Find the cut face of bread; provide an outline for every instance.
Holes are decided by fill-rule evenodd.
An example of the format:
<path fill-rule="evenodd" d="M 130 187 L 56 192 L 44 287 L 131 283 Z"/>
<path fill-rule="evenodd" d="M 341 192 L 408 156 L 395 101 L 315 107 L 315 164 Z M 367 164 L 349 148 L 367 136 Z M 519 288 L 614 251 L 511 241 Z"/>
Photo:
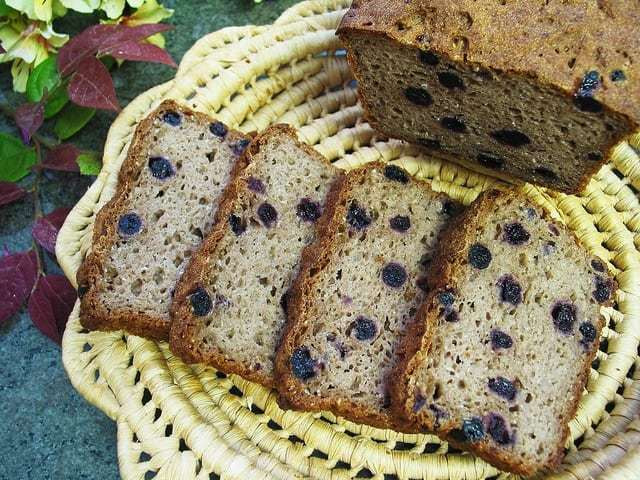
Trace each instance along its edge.
<path fill-rule="evenodd" d="M 528 2 L 516 1 L 503 8 L 489 0 L 456 2 L 432 1 L 372 0 L 355 4 L 344 19 L 339 32 L 348 49 L 348 57 L 358 81 L 359 94 L 372 124 L 387 135 L 422 145 L 432 153 L 499 177 L 530 182 L 566 192 L 578 192 L 604 162 L 613 146 L 634 130 L 640 116 L 638 107 L 629 108 L 637 100 L 624 99 L 625 95 L 638 97 L 640 82 L 634 86 L 623 70 L 627 67 L 635 69 L 631 62 L 608 46 L 604 54 L 598 43 L 612 44 L 604 38 L 615 34 L 626 14 L 618 11 L 615 18 L 607 18 L 594 2 L 589 6 L 570 6 L 557 2 L 538 7 Z M 581 37 L 567 42 L 566 25 L 572 25 Z M 579 52 L 570 52 L 577 44 L 584 48 Z M 457 29 L 461 21 L 466 23 L 463 30 Z"/>
<path fill-rule="evenodd" d="M 608 276 L 605 264 L 589 255 L 577 245 L 571 232 L 547 218 L 543 211 L 518 196 L 494 191 L 482 195 L 444 234 L 431 273 L 432 291 L 416 318 L 424 335 L 408 336 L 405 346 L 405 363 L 400 367 L 394 397 L 408 418 L 432 430 L 462 448 L 470 450 L 502 469 L 528 475 L 544 467 L 553 468 L 561 458 L 568 430 L 566 426 L 575 413 L 596 350 L 603 322 L 599 307 L 610 304 L 616 283 Z"/>
<path fill-rule="evenodd" d="M 228 373 L 235 373 L 268 386 L 273 386 L 273 363 L 277 344 L 286 319 L 287 292 L 297 271 L 302 249 L 314 239 L 315 225 L 324 210 L 325 197 L 332 183 L 341 173 L 315 151 L 297 141 L 295 131 L 285 126 L 276 126 L 268 129 L 254 141 L 248 153 L 249 164 L 230 186 L 219 209 L 217 223 L 201 249 L 194 257 L 177 288 L 172 311 L 171 349 L 187 361 L 208 363 Z"/>
<path fill-rule="evenodd" d="M 444 196 L 433 192 L 425 183 L 413 179 L 402 169 L 394 165 L 374 164 L 349 173 L 332 191 L 326 217 L 322 222 L 318 240 L 305 250 L 302 268 L 292 291 L 287 330 L 277 357 L 278 388 L 282 405 L 304 410 L 328 410 L 351 419 L 384 428 L 412 431 L 413 427 L 389 414 L 389 374 L 396 365 L 396 349 L 424 297 L 426 271 L 437 238 L 456 205 Z"/>
<path fill-rule="evenodd" d="M 240 157 L 249 143 L 248 138 L 205 115 L 188 110 L 171 101 L 166 101 L 137 127 L 129 152 L 121 168 L 116 195 L 98 214 L 94 229 L 94 243 L 78 274 L 79 293 L 82 299 L 81 322 L 85 328 L 107 330 L 124 329 L 137 335 L 161 339 L 169 337 L 169 308 L 175 284 L 190 257 L 211 227 L 220 195 L 235 169 L 241 169 Z"/>

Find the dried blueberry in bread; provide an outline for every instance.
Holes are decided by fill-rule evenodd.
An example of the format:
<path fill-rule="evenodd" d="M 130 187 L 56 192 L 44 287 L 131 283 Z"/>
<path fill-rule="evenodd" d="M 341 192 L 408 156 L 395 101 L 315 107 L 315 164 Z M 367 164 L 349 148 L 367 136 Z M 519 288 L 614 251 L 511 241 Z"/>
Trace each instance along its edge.
<path fill-rule="evenodd" d="M 171 349 L 186 361 L 207 363 L 228 373 L 235 373 L 267 386 L 273 386 L 273 365 L 276 347 L 286 319 L 288 292 L 298 268 L 302 249 L 314 239 L 316 225 L 323 213 L 326 195 L 331 185 L 342 173 L 311 148 L 298 142 L 294 130 L 284 125 L 271 127 L 257 137 L 246 151 L 248 166 L 236 175 L 224 194 L 217 215 L 217 222 L 201 248 L 195 255 L 177 287 L 172 308 L 173 322 L 170 341 Z M 300 377 L 311 377 L 323 367 L 304 350 L 298 350 L 292 361 L 292 367 Z"/>
<path fill-rule="evenodd" d="M 638 50 L 640 27 L 636 16 L 628 13 L 637 10 L 637 4 L 628 0 L 613 2 L 582 1 L 570 3 L 559 1 L 535 2 L 520 0 L 497 2 L 493 0 L 355 0 L 337 31 L 348 52 L 348 60 L 358 81 L 359 94 L 369 122 L 386 135 L 422 145 L 433 154 L 506 179 L 518 179 L 566 192 L 579 192 L 606 160 L 615 144 L 637 129 L 640 122 L 640 62 L 632 58 Z"/>
<path fill-rule="evenodd" d="M 408 418 L 504 470 L 525 475 L 544 469 L 553 469 L 561 459 L 570 421 L 576 411 L 598 343 L 603 321 L 599 308 L 611 304 L 616 285 L 601 261 L 592 257 L 577 244 L 572 232 L 522 197 L 512 193 L 492 191 L 483 194 L 444 232 L 433 261 L 429 281 L 432 291 L 418 313 L 412 328 L 416 333 L 407 335 L 401 351 L 403 360 L 396 371 L 393 394 L 394 406 Z M 434 404 L 439 414 L 426 407 Z M 454 312 L 456 321 L 449 318 Z"/>
<path fill-rule="evenodd" d="M 303 410 L 329 410 L 353 420 L 381 427 L 414 432 L 415 427 L 389 413 L 388 375 L 395 365 L 396 348 L 425 295 L 428 285 L 423 281 L 426 273 L 422 258 L 430 257 L 439 233 L 450 219 L 451 201 L 443 195 L 434 193 L 425 183 L 412 178 L 405 170 L 395 165 L 372 164 L 350 172 L 332 190 L 325 217 L 321 221 L 318 239 L 304 251 L 301 270 L 295 282 L 288 304 L 289 320 L 277 357 L 277 383 L 280 404 Z"/>
<path fill-rule="evenodd" d="M 93 246 L 78 273 L 79 284 L 83 286 L 80 315 L 81 323 L 85 328 L 104 330 L 124 330 L 144 337 L 166 339 L 169 332 L 169 307 L 175 284 L 194 250 L 198 247 L 211 226 L 220 195 L 236 169 L 242 169 L 243 161 L 231 147 L 247 137 L 232 130 L 206 115 L 194 112 L 171 101 L 165 101 L 138 126 L 119 174 L 117 190 L 113 198 L 98 213 L 94 229 Z M 212 125 L 220 125 L 215 131 L 224 131 L 224 136 L 212 133 Z"/>

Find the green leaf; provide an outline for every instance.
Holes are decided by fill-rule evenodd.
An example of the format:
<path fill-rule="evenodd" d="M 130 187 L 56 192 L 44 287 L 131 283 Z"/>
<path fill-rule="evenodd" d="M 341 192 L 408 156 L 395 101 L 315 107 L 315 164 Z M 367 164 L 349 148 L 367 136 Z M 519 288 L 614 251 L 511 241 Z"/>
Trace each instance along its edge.
<path fill-rule="evenodd" d="M 0 0 L 0 16 L 6 16 L 10 14 L 10 13 L 14 11 L 13 9 L 7 6 L 5 1 L 4 0 Z"/>
<path fill-rule="evenodd" d="M 26 87 L 26 93 L 27 97 L 30 102 L 38 102 L 43 96 L 45 89 L 49 92 L 51 92 L 57 87 L 60 82 L 60 77 L 58 73 L 55 56 L 50 56 L 36 67 L 29 76 Z"/>
<path fill-rule="evenodd" d="M 82 153 L 75 159 L 80 169 L 80 173 L 83 175 L 98 175 L 102 167 L 101 162 L 94 155 L 87 153 Z"/>
<path fill-rule="evenodd" d="M 45 105 L 45 118 L 50 118 L 56 114 L 68 103 L 69 99 L 65 85 L 60 84 L 52 91 Z"/>
<path fill-rule="evenodd" d="M 86 125 L 95 113 L 95 109 L 82 107 L 69 102 L 58 118 L 54 127 L 55 134 L 63 141 L 76 133 Z"/>
<path fill-rule="evenodd" d="M 36 153 L 34 149 L 26 147 L 18 138 L 4 133 L 0 133 L 0 181 L 16 182 L 30 173 L 31 168 L 36 162 Z"/>

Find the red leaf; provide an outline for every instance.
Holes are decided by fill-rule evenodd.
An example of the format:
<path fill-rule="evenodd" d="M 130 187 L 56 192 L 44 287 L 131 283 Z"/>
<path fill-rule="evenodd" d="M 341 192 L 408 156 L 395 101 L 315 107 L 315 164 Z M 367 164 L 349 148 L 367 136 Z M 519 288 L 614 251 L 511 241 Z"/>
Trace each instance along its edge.
<path fill-rule="evenodd" d="M 113 82 L 106 67 L 99 60 L 92 56 L 90 56 L 81 61 L 77 66 L 76 72 L 71 79 L 68 89 L 69 96 L 72 101 L 78 105 L 88 107 L 110 110 L 119 110 L 119 106 L 117 100 Z"/>
<path fill-rule="evenodd" d="M 17 312 L 30 294 L 37 277 L 37 257 L 35 251 L 31 250 L 29 251 L 6 255 L 0 258 L 0 325 Z"/>
<path fill-rule="evenodd" d="M 15 120 L 21 132 L 22 139 L 26 144 L 30 141 L 32 135 L 39 129 L 43 122 L 44 118 L 44 102 L 41 101 L 36 103 L 27 103 L 18 107 L 15 112 Z"/>
<path fill-rule="evenodd" d="M 58 232 L 71 209 L 63 207 L 53 211 L 53 212 L 43 217 L 36 220 L 33 225 L 32 234 L 37 243 L 41 245 L 46 250 L 52 253 L 55 253 L 55 246 Z"/>
<path fill-rule="evenodd" d="M 32 321 L 38 329 L 56 343 L 60 344 L 65 327 L 69 316 L 73 308 L 77 296 L 75 290 L 64 276 L 60 275 L 47 275 L 39 279 L 35 289 L 28 302 L 28 310 Z"/>
<path fill-rule="evenodd" d="M 148 43 L 139 43 L 132 41 L 127 41 L 116 45 L 103 52 L 116 58 L 135 61 L 144 61 L 158 63 L 162 63 L 176 68 L 177 66 L 171 57 L 164 49 Z"/>
<path fill-rule="evenodd" d="M 27 192 L 22 188 L 13 183 L 9 182 L 0 182 L 0 206 L 8 204 L 17 200 L 23 197 Z"/>
<path fill-rule="evenodd" d="M 103 53 L 121 43 L 129 41 L 138 42 L 154 34 L 173 28 L 166 24 L 145 24 L 134 27 L 118 24 L 113 25 L 93 25 L 71 39 L 60 51 L 58 57 L 58 67 L 61 75 L 69 75 L 78 69 L 81 62 L 99 52 Z"/>
<path fill-rule="evenodd" d="M 74 172 L 78 172 L 79 168 L 76 159 L 80 154 L 80 150 L 73 145 L 68 143 L 64 143 L 57 146 L 47 152 L 46 159 L 40 164 L 41 168 L 52 170 Z"/>

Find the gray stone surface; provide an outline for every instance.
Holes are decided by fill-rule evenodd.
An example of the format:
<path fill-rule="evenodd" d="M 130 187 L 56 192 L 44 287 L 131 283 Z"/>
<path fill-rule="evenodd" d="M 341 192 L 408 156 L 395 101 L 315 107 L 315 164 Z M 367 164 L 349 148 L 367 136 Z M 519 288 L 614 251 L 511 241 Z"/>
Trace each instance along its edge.
<path fill-rule="evenodd" d="M 0 480 L 37 479 L 100 479 L 107 480 L 119 478 L 117 463 L 115 423 L 83 399 L 72 387 L 63 369 L 59 347 L 36 330 L 24 309 L 0 329 L 0 418 L 3 422 L 0 437 Z M 225 26 L 271 22 L 286 8 L 294 4 L 296 0 L 275 0 L 256 5 L 250 0 L 181 1 L 165 0 L 165 4 L 175 9 L 175 15 L 168 21 L 177 27 L 167 35 L 167 46 L 176 61 L 200 36 Z M 0 248 L 15 252 L 30 248 L 30 233 L 34 207 L 31 197 L 0 209 Z M 148 88 L 171 78 L 175 71 L 164 66 L 127 62 L 113 74 L 122 106 Z M 45 214 L 60 206 L 71 206 L 80 198 L 92 180 L 72 173 L 47 173 L 42 181 L 41 198 Z M 71 141 L 83 148 L 101 151 L 113 114 L 100 113 Z M 20 97 L 10 92 L 10 77 L 7 65 L 0 67 L 0 101 L 18 104 Z M 57 30 L 73 32 L 90 23 L 90 18 L 71 14 L 57 25 Z M 0 116 L 0 131 L 16 133 L 12 123 Z M 46 260 L 48 273 L 60 272 L 51 258 Z M 52 125 L 45 125 L 45 132 L 51 129 Z"/>

